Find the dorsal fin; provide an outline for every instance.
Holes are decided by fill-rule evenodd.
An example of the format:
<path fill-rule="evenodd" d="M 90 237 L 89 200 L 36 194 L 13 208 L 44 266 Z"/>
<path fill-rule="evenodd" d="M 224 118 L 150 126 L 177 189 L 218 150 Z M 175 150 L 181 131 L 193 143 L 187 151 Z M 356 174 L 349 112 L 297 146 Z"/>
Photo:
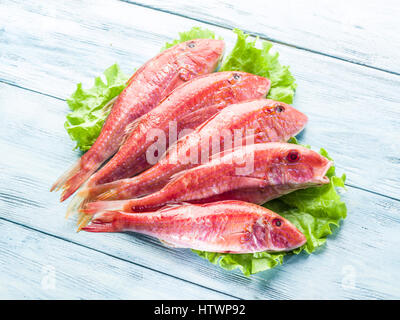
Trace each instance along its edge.
<path fill-rule="evenodd" d="M 191 169 L 187 169 L 185 170 L 184 170 L 177 172 L 170 176 L 169 181 L 170 184 L 173 181 L 178 179 L 182 176 Z"/>
<path fill-rule="evenodd" d="M 107 115 L 111 112 L 112 106 L 113 108 L 114 103 L 119 96 L 117 96 L 115 97 L 109 101 L 103 106 L 102 111 L 105 114 L 103 115 Z"/>
<path fill-rule="evenodd" d="M 139 117 L 132 122 L 127 125 L 124 131 L 124 134 L 121 140 L 120 145 L 121 146 L 125 144 L 125 143 L 129 138 L 134 129 L 137 127 L 142 117 Z"/>

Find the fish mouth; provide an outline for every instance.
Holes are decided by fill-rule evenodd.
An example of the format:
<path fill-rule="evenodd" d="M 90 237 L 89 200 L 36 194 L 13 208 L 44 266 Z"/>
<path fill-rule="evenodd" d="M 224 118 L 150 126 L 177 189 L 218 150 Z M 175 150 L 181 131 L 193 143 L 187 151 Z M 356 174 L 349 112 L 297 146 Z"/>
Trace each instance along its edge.
<path fill-rule="evenodd" d="M 319 169 L 317 173 L 317 177 L 312 180 L 312 182 L 319 185 L 326 184 L 330 182 L 330 180 L 326 175 L 329 169 L 333 166 L 333 162 L 331 161 L 327 161 L 326 165 L 325 165 L 320 169 Z"/>
<path fill-rule="evenodd" d="M 219 57 L 216 63 L 216 65 L 215 72 L 219 71 L 220 68 L 224 57 L 225 52 L 225 48 L 223 48 L 222 52 Z"/>
<path fill-rule="evenodd" d="M 306 126 L 308 122 L 308 118 L 307 115 L 303 114 L 303 113 L 298 111 L 296 115 L 296 119 L 297 119 L 296 123 L 298 127 L 298 131 L 292 136 L 295 136 L 301 132 L 302 131 L 303 131 Z"/>
<path fill-rule="evenodd" d="M 307 240 L 304 236 L 304 239 L 303 239 L 297 243 L 292 245 L 292 246 L 289 247 L 284 249 L 285 250 L 280 250 L 283 252 L 288 252 L 296 249 L 304 245 L 307 241 Z"/>
<path fill-rule="evenodd" d="M 219 57 L 216 63 L 216 66 L 215 71 L 219 71 L 220 68 L 225 54 L 226 47 L 224 42 L 222 45 L 222 48 L 218 48 L 213 51 L 219 56 Z"/>

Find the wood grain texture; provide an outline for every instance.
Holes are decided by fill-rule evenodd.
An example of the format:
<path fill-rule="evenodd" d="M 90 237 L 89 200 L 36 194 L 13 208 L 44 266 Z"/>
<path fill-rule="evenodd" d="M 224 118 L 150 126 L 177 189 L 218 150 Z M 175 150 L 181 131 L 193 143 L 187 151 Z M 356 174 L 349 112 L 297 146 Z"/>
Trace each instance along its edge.
<path fill-rule="evenodd" d="M 169 299 L 173 298 L 178 299 L 226 299 L 230 297 L 166 275 L 113 257 L 39 232 L 0 219 L 0 253 L 2 258 L 0 262 L 0 299 L 102 299 L 106 298 L 111 299 Z"/>
<path fill-rule="evenodd" d="M 237 27 L 264 38 L 289 45 L 360 64 L 400 74 L 400 42 L 398 38 L 400 27 L 398 20 L 400 13 L 400 7 L 397 1 L 393 0 L 384 2 L 377 0 L 339 0 L 334 2 L 327 0 L 309 0 L 305 1 L 287 0 L 276 1 L 254 0 L 250 1 L 214 0 L 195 1 L 177 0 L 128 0 L 128 2 L 138 4 L 195 19 L 205 22 L 231 29 Z"/>
<path fill-rule="evenodd" d="M 157 53 L 166 40 L 176 37 L 178 32 L 200 24 L 195 21 L 116 1 L 71 1 L 67 3 L 50 3 L 45 6 L 30 2 L 3 4 L 8 10 L 0 10 L 0 23 L 5 25 L 0 47 L 2 66 L 0 70 L 0 80 L 65 99 L 73 90 L 76 83 L 82 80 L 87 85 L 107 67 L 116 61 L 129 73 Z M 314 146 L 327 148 L 337 162 L 338 168 L 348 174 L 348 184 L 399 199 L 398 184 L 400 177 L 399 139 L 400 133 L 400 77 L 327 57 L 276 44 L 276 48 L 280 53 L 282 62 L 289 65 L 298 82 L 298 89 L 294 105 L 309 116 L 311 122 L 300 139 Z M 234 35 L 229 31 L 219 28 L 211 28 L 226 39 L 229 48 L 234 44 Z M 67 106 L 63 106 L 62 111 L 67 112 Z"/>
<path fill-rule="evenodd" d="M 400 298 L 399 256 L 400 172 L 399 147 L 400 109 L 399 76 L 283 45 L 276 45 L 283 63 L 290 65 L 299 85 L 294 105 L 309 116 L 311 122 L 299 139 L 316 147 L 325 146 L 337 162 L 339 173 L 345 171 L 348 175 L 349 191 L 343 196 L 349 208 L 349 216 L 340 230 L 331 236 L 326 246 L 311 256 L 304 254 L 290 258 L 284 266 L 247 278 L 236 272 L 225 271 L 198 257 L 189 251 L 166 248 L 155 239 L 132 234 L 97 234 L 75 233 L 74 221 L 64 221 L 65 204 L 58 204 L 58 195 L 49 193 L 48 189 L 56 177 L 75 161 L 79 154 L 72 151 L 73 145 L 62 126 L 68 109 L 64 100 L 74 89 L 76 82 L 83 81 L 86 86 L 109 65 L 117 61 L 127 73 L 154 55 L 165 42 L 175 37 L 177 33 L 196 25 L 207 26 L 194 20 L 117 1 L 71 1 L 67 2 L 1 1 L 0 6 L 0 81 L 11 84 L 0 84 L 0 216 L 3 220 L 0 227 L 0 297 L 62 297 L 62 291 L 69 298 L 96 298 L 164 297 L 171 286 L 169 298 L 196 297 L 202 298 L 227 297 L 252 299 L 312 298 L 389 298 Z M 58 281 L 60 292 L 34 292 L 40 281 L 36 276 L 49 258 L 61 273 Z M 139 281 L 134 293 L 128 290 L 118 291 L 111 283 L 135 283 L 135 271 L 142 273 L 143 281 Z M 208 26 L 228 41 L 228 51 L 234 42 L 232 33 L 223 28 Z M 105 279 L 98 291 L 80 287 L 79 282 L 87 278 L 90 289 L 98 279 Z M 92 265 L 99 266 L 92 275 L 81 272 Z M 237 25 L 254 19 L 240 12 L 241 19 Z M 65 269 L 64 263 L 70 265 L 71 271 Z M 162 288 L 157 293 L 153 285 Z"/>
<path fill-rule="evenodd" d="M 4 117 L 0 127 L 0 148 L 4 154 L 0 161 L 0 217 L 84 246 L 133 263 L 240 298 L 252 299 L 313 298 L 364 298 L 368 299 L 383 298 L 395 298 L 400 296 L 400 279 L 397 271 L 400 266 L 398 250 L 399 244 L 400 202 L 352 188 L 343 196 L 349 208 L 349 216 L 340 230 L 331 236 L 326 246 L 313 255 L 304 254 L 290 258 L 284 266 L 246 278 L 237 271 L 231 272 L 225 271 L 196 256 L 188 250 L 171 249 L 164 246 L 156 239 L 134 234 L 101 234 L 75 233 L 74 221 L 64 221 L 65 204 L 59 204 L 57 194 L 49 193 L 48 189 L 57 174 L 64 169 L 66 163 L 72 163 L 77 156 L 71 151 L 73 144 L 66 135 L 62 126 L 64 120 L 63 107 L 65 102 L 49 97 L 3 84 L 0 87 L 0 103 Z M 100 264 L 104 256 L 99 256 L 95 263 Z M 78 249 L 71 249 L 71 255 Z M 43 256 L 48 254 L 43 250 Z"/>

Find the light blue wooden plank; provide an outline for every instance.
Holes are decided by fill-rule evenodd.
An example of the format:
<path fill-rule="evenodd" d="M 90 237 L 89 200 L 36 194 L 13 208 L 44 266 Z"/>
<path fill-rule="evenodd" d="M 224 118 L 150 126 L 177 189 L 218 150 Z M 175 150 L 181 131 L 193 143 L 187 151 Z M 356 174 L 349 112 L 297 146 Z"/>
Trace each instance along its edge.
<path fill-rule="evenodd" d="M 400 74 L 400 42 L 396 40 L 400 32 L 400 27 L 398 20 L 400 9 L 398 2 L 394 0 L 382 2 L 378 0 L 367 1 L 359 0 L 350 0 L 328 1 L 324 0 L 300 1 L 289 0 L 275 1 L 256 0 L 246 1 L 216 0 L 195 1 L 175 0 L 128 0 L 128 2 L 154 8 L 232 29 L 237 27 L 257 35 L 282 43 L 346 60 L 356 63 Z"/>
<path fill-rule="evenodd" d="M 0 219 L 0 299 L 168 299 L 233 299 L 227 296 L 169 276 L 109 256 L 81 246 L 34 231 Z"/>
<path fill-rule="evenodd" d="M 71 151 L 73 143 L 69 141 L 62 127 L 64 102 L 3 84 L 0 88 L 0 102 L 3 116 L 0 125 L 0 147 L 2 154 L 0 161 L 0 216 L 19 223 L 133 262 L 237 297 L 253 299 L 302 298 L 399 298 L 400 279 L 397 271 L 399 267 L 399 232 L 400 202 L 359 190 L 351 188 L 344 198 L 349 207 L 349 216 L 338 233 L 329 239 L 327 246 L 312 256 L 303 255 L 292 258 L 282 267 L 247 278 L 236 272 L 228 272 L 210 264 L 187 250 L 171 249 L 148 237 L 129 234 L 99 234 L 75 233 L 74 221 L 64 221 L 65 204 L 58 204 L 58 195 L 49 193 L 48 189 L 59 172 L 77 156 Z"/>
<path fill-rule="evenodd" d="M 62 217 L 65 206 L 57 204 L 56 195 L 47 194 L 47 189 L 54 179 L 76 156 L 71 150 L 73 145 L 68 139 L 62 127 L 67 106 L 62 102 L 3 85 L 0 97 L 1 119 L 0 132 L 2 159 L 0 168 L 1 198 L 0 214 L 4 217 L 77 242 L 218 290 L 248 298 L 298 298 L 329 297 L 361 298 L 398 297 L 399 278 L 395 272 L 398 267 L 398 202 L 354 189 L 345 197 L 350 207 L 350 216 L 335 240 L 328 243 L 327 249 L 318 255 L 295 257 L 285 266 L 249 279 L 242 277 L 236 272 L 226 272 L 211 265 L 185 250 L 166 249 L 155 240 L 129 235 L 100 235 L 74 234 L 72 222 L 64 222 Z M 2 27 L 0 70 L 3 80 L 33 89 L 64 97 L 71 91 L 77 79 L 90 79 L 114 61 L 120 61 L 126 71 L 143 62 L 155 53 L 166 38 L 172 38 L 177 32 L 192 26 L 194 21 L 124 4 L 99 2 L 78 2 L 44 6 L 34 2 L 7 3 L 6 10 L 0 10 Z M 308 143 L 325 146 L 332 151 L 340 167 L 350 173 L 350 182 L 380 192 L 396 196 L 398 191 L 398 162 L 396 137 L 398 125 L 398 77 L 392 76 L 282 46 L 280 50 L 284 62 L 291 64 L 300 84 L 295 106 L 310 115 L 311 123 L 302 139 Z M 232 40 L 224 30 L 215 29 L 232 44 Z"/>
<path fill-rule="evenodd" d="M 195 21 L 125 3 L 110 1 L 72 1 L 42 5 L 32 2 L 3 3 L 5 10 L 0 10 L 0 24 L 4 25 L 0 45 L 1 60 L 0 79 L 24 87 L 60 97 L 66 97 L 73 91 L 75 83 L 82 80 L 87 85 L 91 85 L 90 80 L 117 60 L 126 72 L 143 63 L 157 52 L 164 42 L 176 36 L 178 32 L 199 24 Z M 400 105 L 400 77 L 285 46 L 276 46 L 280 53 L 282 62 L 289 65 L 298 81 L 298 90 L 294 105 L 309 116 L 310 122 L 301 139 L 317 147 L 325 147 L 334 157 L 339 168 L 347 173 L 349 184 L 399 199 L 398 184 L 400 173 L 399 149 Z M 233 34 L 221 28 L 212 28 L 225 38 L 229 48 L 235 43 Z M 57 126 L 62 126 L 62 118 Z M 68 110 L 66 106 L 59 110 Z"/>

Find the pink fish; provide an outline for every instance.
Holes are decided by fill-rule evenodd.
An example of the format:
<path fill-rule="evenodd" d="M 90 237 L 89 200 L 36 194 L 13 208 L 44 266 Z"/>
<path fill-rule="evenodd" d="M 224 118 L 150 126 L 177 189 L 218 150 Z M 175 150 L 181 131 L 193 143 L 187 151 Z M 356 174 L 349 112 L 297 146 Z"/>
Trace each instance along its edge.
<path fill-rule="evenodd" d="M 231 104 L 250 99 L 265 97 L 270 87 L 270 79 L 243 72 L 233 71 L 226 72 L 219 72 L 198 77 L 178 87 L 163 101 L 155 108 L 140 118 L 134 123 L 127 139 L 115 156 L 102 168 L 88 180 L 81 192 L 70 204 L 67 211 L 67 215 L 81 208 L 84 203 L 90 201 L 90 198 L 86 198 L 86 189 L 96 185 L 102 184 L 129 177 L 146 169 L 141 165 L 149 147 L 157 142 L 157 137 L 148 139 L 151 132 L 162 132 L 165 136 L 165 140 L 169 141 L 169 127 L 171 123 L 177 122 L 179 127 L 180 118 L 192 126 L 198 125 L 206 120 L 205 116 L 209 117 L 210 109 L 216 112 L 221 109 Z M 197 120 L 190 121 L 186 118 L 194 111 Z M 200 109 L 206 109 L 205 114 L 199 113 Z"/>
<path fill-rule="evenodd" d="M 233 144 L 225 145 L 229 136 L 232 143 L 236 134 L 244 140 L 251 135 L 254 143 L 277 142 L 284 142 L 301 131 L 307 123 L 307 118 L 303 113 L 284 103 L 266 99 L 257 99 L 231 105 L 222 110 L 191 133 L 180 139 L 177 143 L 170 147 L 164 157 L 155 165 L 141 174 L 129 179 L 125 179 L 93 187 L 88 190 L 88 197 L 95 199 L 95 196 L 101 194 L 97 199 L 102 200 L 109 200 L 130 199 L 158 191 L 169 181 L 171 176 L 178 172 L 200 165 L 202 158 L 208 160 L 208 156 L 220 150 L 232 149 Z M 186 159 L 192 150 L 198 154 L 192 159 Z M 212 146 L 212 140 L 218 138 L 218 148 Z M 206 149 L 206 158 L 202 153 L 202 149 Z"/>
<path fill-rule="evenodd" d="M 82 212 L 91 214 L 109 210 L 120 210 L 128 212 L 151 211 L 171 203 L 187 202 L 194 203 L 203 203 L 224 200 L 240 200 L 260 204 L 296 190 L 326 184 L 330 180 L 324 175 L 333 163 L 316 152 L 301 146 L 293 144 L 272 142 L 256 144 L 237 148 L 219 158 L 219 154 L 214 155 L 210 162 L 188 170 L 179 172 L 169 183 L 160 190 L 144 197 L 130 200 L 100 201 L 88 203 Z"/>
<path fill-rule="evenodd" d="M 159 54 L 137 70 L 128 82 L 126 87 L 116 100 L 98 138 L 89 151 L 84 154 L 73 167 L 61 176 L 52 187 L 50 191 L 63 189 L 61 201 L 65 200 L 79 188 L 101 165 L 117 151 L 123 139 L 127 125 L 152 109 L 174 89 L 181 84 L 199 75 L 214 72 L 223 54 L 224 44 L 223 40 L 198 39 L 185 42 L 172 47 Z"/>
<path fill-rule="evenodd" d="M 165 132 L 167 140 L 169 124 L 173 121 L 177 121 L 194 111 L 211 106 L 226 106 L 232 103 L 253 98 L 259 98 L 266 95 L 270 87 L 270 81 L 265 78 L 242 72 L 229 72 L 220 72 L 198 77 L 182 85 L 176 89 L 162 102 L 155 108 L 136 121 L 133 125 L 126 142 L 122 146 L 114 157 L 101 169 L 89 179 L 88 186 L 110 182 L 129 177 L 141 171 L 136 164 L 136 160 L 146 153 L 148 147 L 152 145 L 156 140 L 149 140 L 147 135 L 150 129 L 154 129 Z"/>
<path fill-rule="evenodd" d="M 187 204 L 175 206 L 148 213 L 131 213 L 112 211 L 96 214 L 91 224 L 82 230 L 93 232 L 110 232 L 133 231 L 155 237 L 172 246 L 182 248 L 189 248 L 213 252 L 236 253 L 250 253 L 266 251 L 290 251 L 303 245 L 306 241 L 305 236 L 291 223 L 279 215 L 261 206 L 241 201 L 223 201 L 198 205 L 192 204 Z"/>

